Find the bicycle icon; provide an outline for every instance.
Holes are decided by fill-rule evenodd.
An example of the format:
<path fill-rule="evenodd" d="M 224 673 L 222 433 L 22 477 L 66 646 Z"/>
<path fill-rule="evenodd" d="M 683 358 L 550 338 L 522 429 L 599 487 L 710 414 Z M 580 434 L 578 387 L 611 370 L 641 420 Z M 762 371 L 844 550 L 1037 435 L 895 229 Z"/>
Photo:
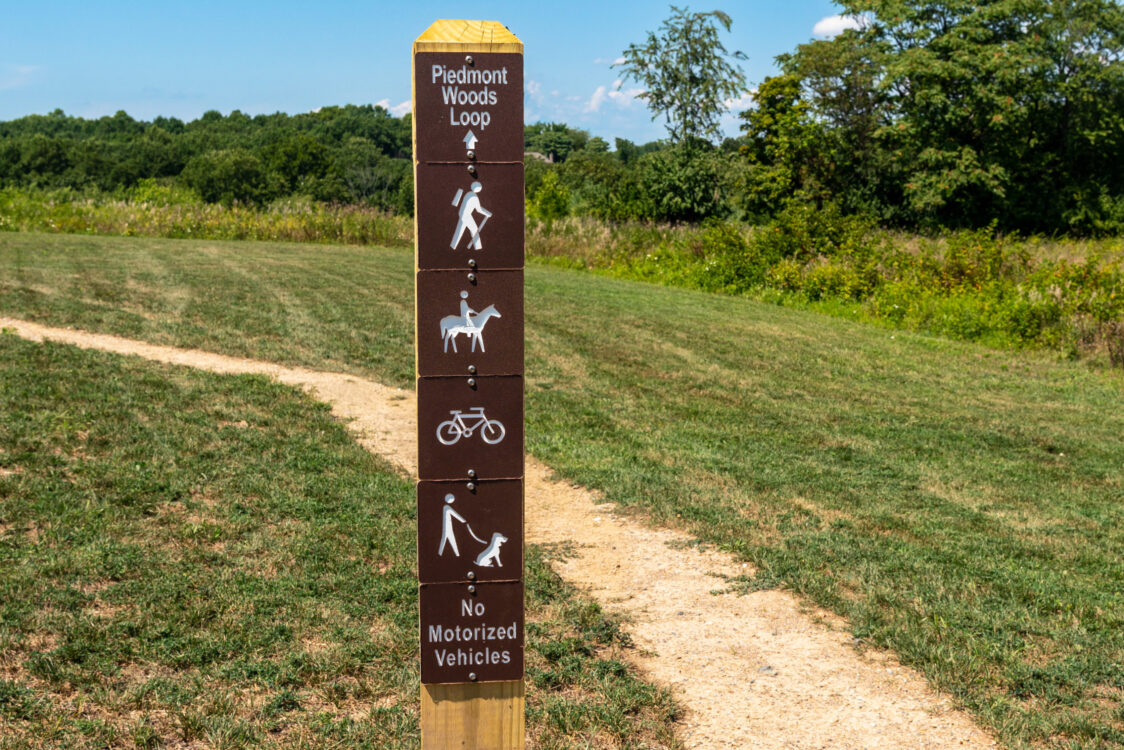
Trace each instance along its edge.
<path fill-rule="evenodd" d="M 505 429 L 502 423 L 497 420 L 489 419 L 485 416 L 483 407 L 475 407 L 466 413 L 459 410 L 450 411 L 452 418 L 439 424 L 436 432 L 438 441 L 445 445 L 453 445 L 463 438 L 470 438 L 478 428 L 481 436 L 485 443 L 494 445 L 502 441 L 505 436 Z"/>

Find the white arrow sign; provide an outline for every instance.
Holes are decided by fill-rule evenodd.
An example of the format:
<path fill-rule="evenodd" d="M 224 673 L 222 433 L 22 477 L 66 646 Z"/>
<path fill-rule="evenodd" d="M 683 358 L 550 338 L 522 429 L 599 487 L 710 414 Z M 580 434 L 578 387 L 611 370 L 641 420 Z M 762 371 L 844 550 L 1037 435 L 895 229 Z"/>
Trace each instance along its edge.
<path fill-rule="evenodd" d="M 474 149 L 477 142 L 477 138 L 473 132 L 474 131 L 469 130 L 463 140 L 467 149 L 470 150 Z"/>

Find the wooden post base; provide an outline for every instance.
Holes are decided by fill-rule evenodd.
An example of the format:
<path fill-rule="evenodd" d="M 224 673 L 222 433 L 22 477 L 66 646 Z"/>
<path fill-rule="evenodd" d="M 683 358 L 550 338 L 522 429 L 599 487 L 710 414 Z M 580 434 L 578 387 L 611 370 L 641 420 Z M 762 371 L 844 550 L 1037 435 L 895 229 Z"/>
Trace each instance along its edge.
<path fill-rule="evenodd" d="M 524 750 L 524 685 L 523 681 L 509 682 L 444 684 L 421 685 L 421 724 L 422 750 Z"/>

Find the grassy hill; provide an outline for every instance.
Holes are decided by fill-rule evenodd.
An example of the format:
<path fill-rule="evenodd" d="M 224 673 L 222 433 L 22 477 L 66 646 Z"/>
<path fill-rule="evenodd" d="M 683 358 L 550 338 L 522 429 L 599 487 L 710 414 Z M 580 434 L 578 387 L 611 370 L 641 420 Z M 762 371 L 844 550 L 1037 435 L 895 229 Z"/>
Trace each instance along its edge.
<path fill-rule="evenodd" d="M 679 526 L 754 563 L 757 575 L 730 585 L 754 588 L 786 586 L 848 617 L 861 642 L 893 649 L 938 685 L 952 692 L 1012 746 L 1111 747 L 1124 743 L 1124 442 L 1124 378 L 1040 354 L 1016 353 L 882 329 L 743 299 L 678 290 L 532 266 L 527 273 L 528 448 L 560 473 L 659 523 Z M 166 343 L 363 374 L 403 386 L 412 380 L 412 262 L 408 251 L 340 247 L 0 234 L 0 312 L 56 325 L 70 325 Z"/>

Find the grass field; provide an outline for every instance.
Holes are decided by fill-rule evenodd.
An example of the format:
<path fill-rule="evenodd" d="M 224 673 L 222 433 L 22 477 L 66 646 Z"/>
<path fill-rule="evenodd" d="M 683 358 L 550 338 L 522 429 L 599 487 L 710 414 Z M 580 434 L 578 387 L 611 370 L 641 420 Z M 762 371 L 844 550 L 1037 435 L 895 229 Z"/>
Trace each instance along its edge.
<path fill-rule="evenodd" d="M 1008 352 L 881 329 L 742 299 L 658 287 L 533 266 L 527 276 L 528 448 L 562 475 L 664 524 L 679 526 L 756 564 L 757 576 L 730 584 L 750 589 L 784 585 L 848 617 L 862 642 L 891 649 L 969 707 L 1011 747 L 1118 747 L 1124 740 L 1124 387 L 1122 376 L 1038 354 Z M 0 234 L 0 312 L 52 324 L 77 326 L 161 342 L 365 374 L 402 386 L 411 382 L 412 263 L 409 252 L 324 246 L 217 243 Z"/>
<path fill-rule="evenodd" d="M 198 747 L 403 748 L 419 745 L 414 500 L 413 484 L 358 447 L 323 405 L 259 377 L 225 377 L 0 336 L 0 709 L 0 748 Z M 637 680 L 620 659 L 626 642 L 616 624 L 557 578 L 533 548 L 528 569 L 528 731 L 539 747 L 677 747 L 671 733 L 674 708 L 665 694 Z"/>

